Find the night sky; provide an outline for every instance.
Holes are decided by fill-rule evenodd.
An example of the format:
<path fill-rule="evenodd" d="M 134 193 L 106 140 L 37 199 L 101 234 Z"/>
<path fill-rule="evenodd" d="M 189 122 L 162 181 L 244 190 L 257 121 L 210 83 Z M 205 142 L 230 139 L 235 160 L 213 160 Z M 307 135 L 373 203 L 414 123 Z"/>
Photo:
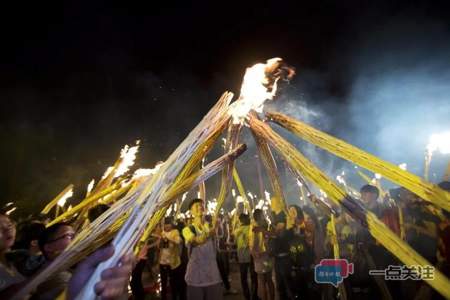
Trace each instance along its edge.
<path fill-rule="evenodd" d="M 446 48 L 445 37 L 449 40 L 450 17 L 448 1 L 348 1 L 259 1 L 255 3 L 205 1 L 127 1 L 117 6 L 108 1 L 37 1 L 2 5 L 1 29 L 0 116 L 0 164 L 3 168 L 0 178 L 1 204 L 14 200 L 23 213 L 35 212 L 71 182 L 82 192 L 91 178 L 98 178 L 114 161 L 123 145 L 141 139 L 143 143 L 137 164 L 142 167 L 152 167 L 156 161 L 165 159 L 191 130 L 225 90 L 238 91 L 246 67 L 278 55 L 296 68 L 299 75 L 291 84 L 294 93 L 302 93 L 302 89 L 315 91 L 309 95 L 322 95 L 315 98 L 312 106 L 331 105 L 345 108 L 352 93 L 356 67 L 372 60 L 359 54 L 358 49 L 377 44 L 382 54 L 385 35 L 398 52 L 407 54 L 424 45 L 433 49 Z M 351 129 L 352 123 L 341 124 Z M 450 69 L 448 64 L 441 67 Z"/>

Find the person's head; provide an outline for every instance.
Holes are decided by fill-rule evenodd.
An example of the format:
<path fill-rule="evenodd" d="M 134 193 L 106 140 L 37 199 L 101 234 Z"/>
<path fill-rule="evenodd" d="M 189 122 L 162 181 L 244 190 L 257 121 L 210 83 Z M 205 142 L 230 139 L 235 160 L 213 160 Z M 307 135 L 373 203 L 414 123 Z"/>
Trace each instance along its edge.
<path fill-rule="evenodd" d="M 189 205 L 189 209 L 191 213 L 191 214 L 194 218 L 197 217 L 202 217 L 204 214 L 204 202 L 202 199 L 198 198 L 191 200 L 190 204 Z"/>
<path fill-rule="evenodd" d="M 42 252 L 46 259 L 51 260 L 55 259 L 59 254 L 65 250 L 75 236 L 75 232 L 73 228 L 67 223 L 57 223 L 45 229 L 45 230 L 41 235 L 39 239 L 39 246 Z"/>
<path fill-rule="evenodd" d="M 315 212 L 311 207 L 305 206 L 303 209 L 303 213 L 305 226 L 309 226 L 307 225 L 314 226 L 318 226 L 319 221 Z"/>
<path fill-rule="evenodd" d="M 0 213 L 0 253 L 4 253 L 8 250 L 14 245 L 16 236 L 16 227 L 14 222 L 10 219 L 8 215 Z"/>
<path fill-rule="evenodd" d="M 367 185 L 369 184 L 362 186 L 360 190 L 361 198 L 362 201 L 367 204 L 371 204 L 373 203 L 378 199 L 379 195 L 379 191 L 377 187 L 372 185 Z"/>
<path fill-rule="evenodd" d="M 257 224 L 261 226 L 262 225 L 265 223 L 265 217 L 263 211 L 260 209 L 255 209 L 253 213 L 253 217 Z"/>
<path fill-rule="evenodd" d="M 109 209 L 109 206 L 105 204 L 99 204 L 94 207 L 88 210 L 88 218 L 91 223 L 101 215 L 107 210 Z"/>
<path fill-rule="evenodd" d="M 175 228 L 177 229 L 181 232 L 186 225 L 185 220 L 183 219 L 178 219 L 176 223 Z"/>
<path fill-rule="evenodd" d="M 410 191 L 405 188 L 402 187 L 399 193 L 399 196 L 402 202 L 403 201 L 406 205 L 411 204 L 419 204 L 421 201 L 420 197 L 417 196 L 417 195 Z"/>
<path fill-rule="evenodd" d="M 169 217 L 171 216 L 164 218 L 164 231 L 168 232 L 172 230 L 174 227 L 174 221 L 173 217 Z"/>
<path fill-rule="evenodd" d="M 304 216 L 304 220 L 305 228 L 304 233 L 307 240 L 310 240 L 314 238 L 314 234 L 316 230 L 320 226 L 315 212 L 311 207 L 305 206 L 303 209 Z"/>
<path fill-rule="evenodd" d="M 32 253 L 39 253 L 40 249 L 38 243 L 39 238 L 45 230 L 45 225 L 42 223 L 37 221 L 33 221 L 22 226 L 19 230 L 19 234 L 20 246 L 25 249 Z"/>
<path fill-rule="evenodd" d="M 273 224 L 275 228 L 276 232 L 280 232 L 284 230 L 286 227 L 286 216 L 284 212 L 279 212 L 281 213 L 275 214 L 273 216 Z"/>
<path fill-rule="evenodd" d="M 288 212 L 290 217 L 294 220 L 295 220 L 295 224 L 299 224 L 303 222 L 304 221 L 304 217 L 302 209 L 299 206 L 295 205 L 291 205 L 289 208 Z"/>
<path fill-rule="evenodd" d="M 246 226 L 246 225 L 250 225 L 250 219 L 248 214 L 245 214 L 243 213 L 239 215 L 239 220 L 241 225 Z"/>

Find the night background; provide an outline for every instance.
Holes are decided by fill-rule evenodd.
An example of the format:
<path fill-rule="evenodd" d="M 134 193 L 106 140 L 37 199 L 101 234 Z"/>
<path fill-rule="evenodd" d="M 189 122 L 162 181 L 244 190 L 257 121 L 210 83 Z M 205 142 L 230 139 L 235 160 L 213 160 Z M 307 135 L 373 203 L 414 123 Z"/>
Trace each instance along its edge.
<path fill-rule="evenodd" d="M 255 3 L 200 1 L 193 2 L 133 1 L 116 5 L 109 1 L 56 1 L 2 4 L 1 22 L 0 125 L 1 205 L 14 200 L 18 214 L 37 212 L 70 183 L 74 183 L 76 194 L 72 201 L 79 200 L 92 177 L 98 179 L 117 158 L 122 147 L 140 138 L 142 144 L 135 167 L 151 168 L 158 160 L 164 160 L 188 134 L 226 89 L 238 94 L 245 68 L 272 57 L 281 57 L 297 69 L 297 76 L 270 107 L 300 119 L 396 164 L 406 162 L 410 171 L 422 176 L 424 150 L 430 134 L 450 130 L 450 6 L 447 1 L 352 1 L 260 1 Z M 298 144 L 315 162 L 332 175 L 349 166 L 307 145 Z M 252 144 L 240 163 L 244 183 L 255 192 Z M 431 181 L 438 182 L 443 174 L 449 157 L 437 153 L 433 159 Z"/>

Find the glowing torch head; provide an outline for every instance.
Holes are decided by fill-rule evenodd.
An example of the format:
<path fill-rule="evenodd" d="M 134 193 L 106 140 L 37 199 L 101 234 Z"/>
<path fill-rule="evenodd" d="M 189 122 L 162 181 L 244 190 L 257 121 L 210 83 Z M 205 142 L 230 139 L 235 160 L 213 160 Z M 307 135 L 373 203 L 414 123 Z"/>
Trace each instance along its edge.
<path fill-rule="evenodd" d="M 65 204 L 68 198 L 72 197 L 73 195 L 73 189 L 71 189 L 59 199 L 57 203 L 58 206 L 63 207 Z"/>
<path fill-rule="evenodd" d="M 239 98 L 231 107 L 231 114 L 233 118 L 233 123 L 238 124 L 243 122 L 250 111 L 254 110 L 261 113 L 265 100 L 271 100 L 275 96 L 279 79 L 290 80 L 295 74 L 294 69 L 286 66 L 281 58 L 273 58 L 268 60 L 267 60 L 265 64 L 261 63 L 256 64 L 246 70 L 243 81 Z"/>

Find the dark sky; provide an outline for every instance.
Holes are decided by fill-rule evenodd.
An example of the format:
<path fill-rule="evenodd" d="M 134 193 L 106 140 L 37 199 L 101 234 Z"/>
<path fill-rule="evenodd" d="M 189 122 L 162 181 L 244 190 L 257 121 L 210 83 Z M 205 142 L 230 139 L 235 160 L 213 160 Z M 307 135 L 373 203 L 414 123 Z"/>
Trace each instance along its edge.
<path fill-rule="evenodd" d="M 1 203 L 15 201 L 27 212 L 39 209 L 69 183 L 74 183 L 82 191 L 91 178 L 96 178 L 115 160 L 121 147 L 140 138 L 143 144 L 139 161 L 140 166 L 149 167 L 167 156 L 196 124 L 224 90 L 238 91 L 245 67 L 274 56 L 283 57 L 302 74 L 302 70 L 322 74 L 320 88 L 338 104 L 345 105 L 350 89 L 355 51 L 368 37 L 389 31 L 389 23 L 398 20 L 419 26 L 438 23 L 448 30 L 448 1 L 291 1 L 225 2 L 207 1 L 123 1 L 118 6 L 108 1 L 79 1 L 33 1 L 2 5 L 1 21 L 0 124 L 1 151 L 0 164 L 4 168 L 0 179 Z"/>

